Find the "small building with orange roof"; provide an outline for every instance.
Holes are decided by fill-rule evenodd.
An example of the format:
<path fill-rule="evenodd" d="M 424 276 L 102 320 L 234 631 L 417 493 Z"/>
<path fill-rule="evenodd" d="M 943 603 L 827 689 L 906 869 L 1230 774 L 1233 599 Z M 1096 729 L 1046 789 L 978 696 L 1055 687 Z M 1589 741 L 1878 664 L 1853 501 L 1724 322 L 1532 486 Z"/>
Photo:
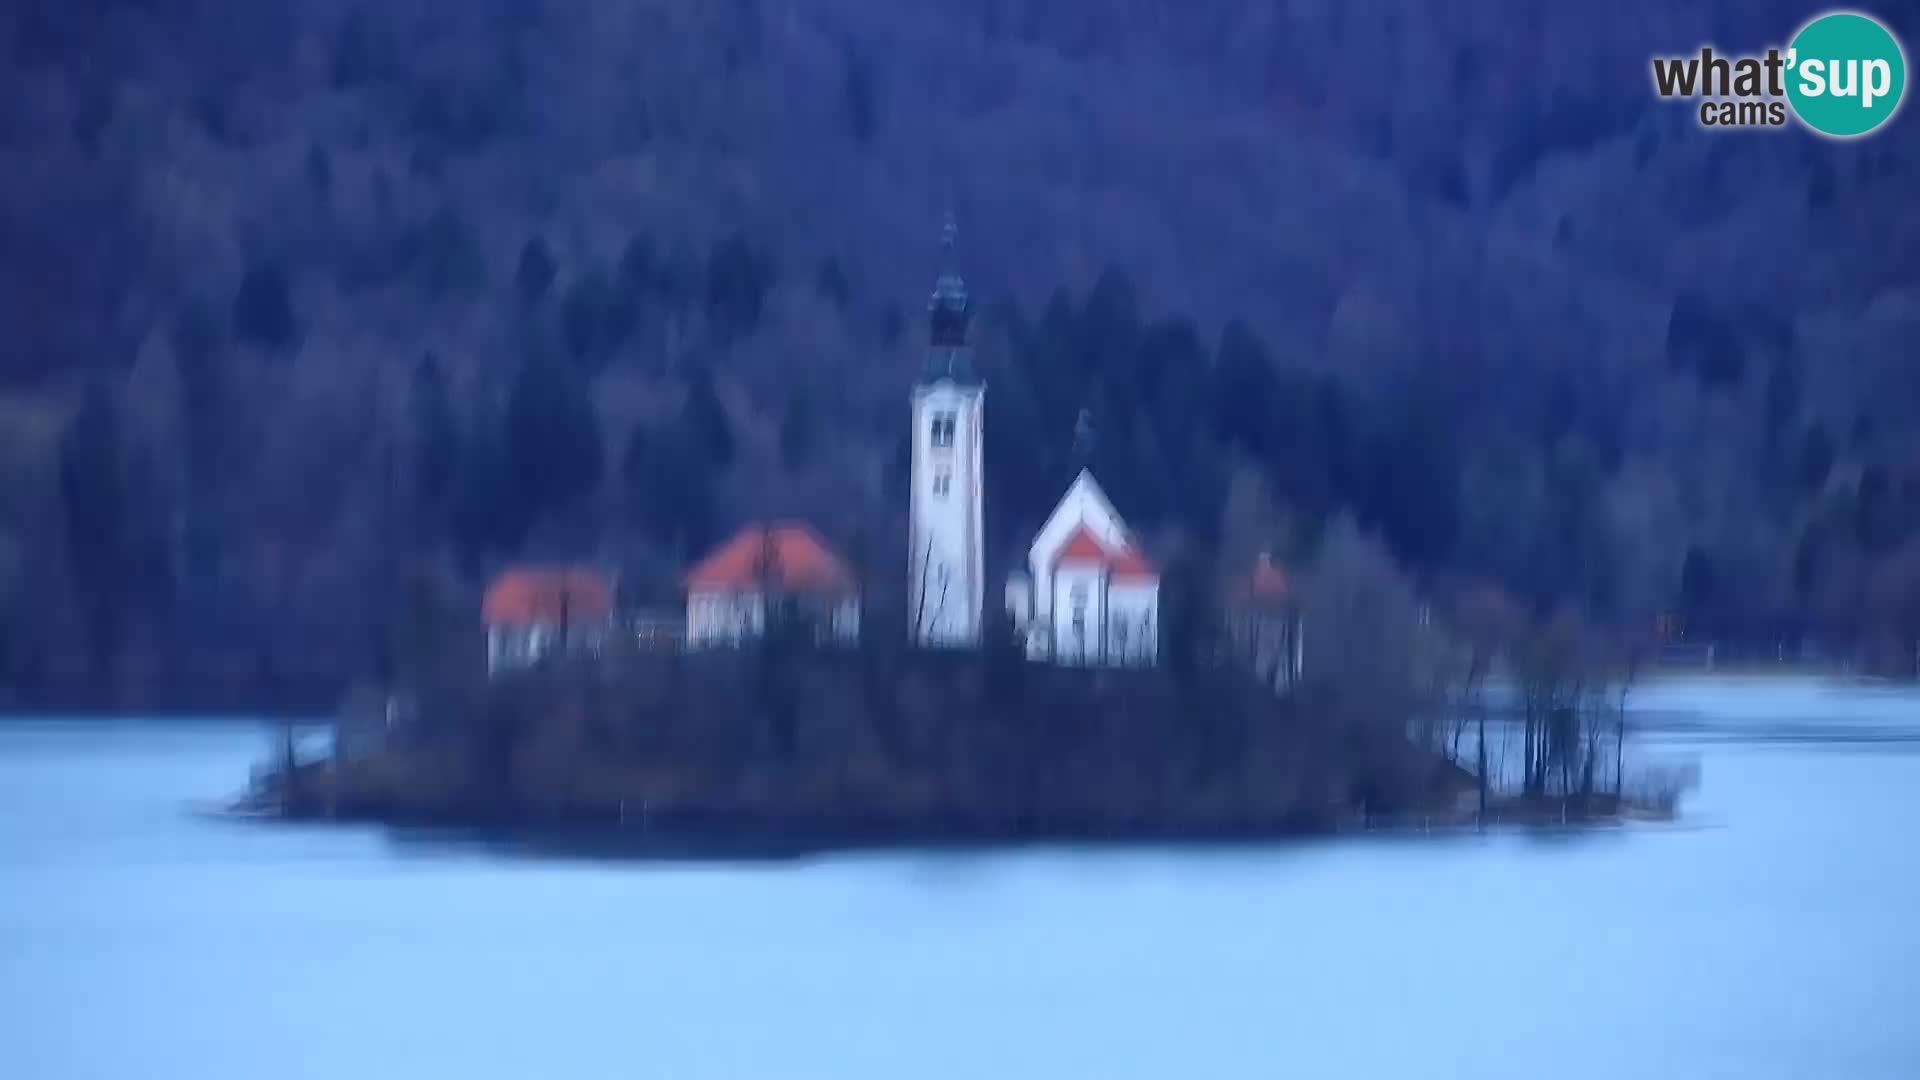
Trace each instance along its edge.
<path fill-rule="evenodd" d="M 1017 630 L 1024 637 L 1030 658 L 1080 666 L 1147 666 L 1158 660 L 1160 572 L 1140 547 L 1092 475 L 1083 468 L 1030 546 L 1027 569 L 1009 576 L 1006 606 Z"/>
<path fill-rule="evenodd" d="M 687 645 L 692 648 L 736 646 L 765 634 L 771 613 L 798 619 L 811 627 L 820 642 L 851 643 L 858 640 L 860 607 L 857 579 L 842 558 L 808 526 L 796 522 L 757 523 L 741 530 L 687 573 Z"/>
<path fill-rule="evenodd" d="M 489 675 L 533 666 L 556 652 L 597 654 L 605 645 L 614 622 L 614 585 L 610 578 L 593 568 L 581 566 L 517 566 L 506 569 L 493 580 L 485 594 L 482 614 L 486 637 Z"/>
<path fill-rule="evenodd" d="M 1228 637 L 1237 655 L 1252 668 L 1256 675 L 1284 694 L 1298 684 L 1303 668 L 1303 624 L 1297 584 L 1287 570 L 1268 553 L 1262 552 L 1247 573 L 1239 575 L 1228 582 L 1225 609 Z"/>

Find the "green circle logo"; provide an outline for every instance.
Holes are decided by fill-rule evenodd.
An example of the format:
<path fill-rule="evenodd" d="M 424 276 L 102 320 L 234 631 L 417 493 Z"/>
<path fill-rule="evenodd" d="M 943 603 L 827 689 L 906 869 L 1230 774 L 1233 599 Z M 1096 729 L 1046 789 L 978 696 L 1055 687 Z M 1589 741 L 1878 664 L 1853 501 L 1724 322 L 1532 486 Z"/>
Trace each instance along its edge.
<path fill-rule="evenodd" d="M 1905 89 L 1905 57 L 1900 45 L 1890 32 L 1872 17 L 1852 12 L 1836 12 L 1818 17 L 1804 27 L 1789 45 L 1787 97 L 1800 120 L 1815 132 L 1837 138 L 1850 138 L 1871 132 L 1889 120 L 1899 108 Z"/>

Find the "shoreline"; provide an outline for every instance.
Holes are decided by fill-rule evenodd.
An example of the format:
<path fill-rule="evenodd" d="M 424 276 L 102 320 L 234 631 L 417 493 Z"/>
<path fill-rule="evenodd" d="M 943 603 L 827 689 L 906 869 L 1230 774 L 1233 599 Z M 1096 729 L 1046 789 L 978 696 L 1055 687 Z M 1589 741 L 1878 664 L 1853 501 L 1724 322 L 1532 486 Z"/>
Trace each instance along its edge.
<path fill-rule="evenodd" d="M 1211 828 L 1173 827 L 1137 829 L 1051 827 L 1040 829 L 966 828 L 926 824 L 896 827 L 778 825 L 760 821 L 728 825 L 679 823 L 642 828 L 504 819 L 491 822 L 443 815 L 285 815 L 225 808 L 207 816 L 244 825 L 373 825 L 388 830 L 394 840 L 468 845 L 539 857 L 575 857 L 668 862 L 774 862 L 843 855 L 882 854 L 994 854 L 1057 848 L 1114 852 L 1158 850 L 1221 851 L 1362 838 L 1441 840 L 1502 833 L 1509 835 L 1605 835 L 1633 826 L 1672 825 L 1677 817 L 1649 812 L 1594 814 L 1585 817 L 1499 816 L 1480 823 L 1471 817 L 1397 818 L 1368 824 L 1348 824 L 1328 829 L 1247 826 Z"/>
<path fill-rule="evenodd" d="M 374 825 L 401 833 L 432 833 L 486 845 L 620 857 L 694 860 L 781 859 L 863 852 L 982 852 L 1053 846 L 1113 848 L 1206 848 L 1256 846 L 1353 836 L 1460 836 L 1499 830 L 1592 832 L 1679 820 L 1675 811 L 1609 794 L 1561 797 L 1508 796 L 1491 799 L 1485 818 L 1465 802 L 1374 816 L 1329 805 L 1258 817 L 1167 813 L 1009 815 L 1005 813 L 887 810 L 812 812 L 779 806 L 581 807 L 540 811 L 527 808 L 466 806 L 404 807 L 369 801 L 343 803 L 311 787 L 294 803 L 271 791 L 256 791 L 224 803 L 201 804 L 200 813 L 227 821 L 273 825 Z M 324 785 L 325 761 L 300 767 Z"/>

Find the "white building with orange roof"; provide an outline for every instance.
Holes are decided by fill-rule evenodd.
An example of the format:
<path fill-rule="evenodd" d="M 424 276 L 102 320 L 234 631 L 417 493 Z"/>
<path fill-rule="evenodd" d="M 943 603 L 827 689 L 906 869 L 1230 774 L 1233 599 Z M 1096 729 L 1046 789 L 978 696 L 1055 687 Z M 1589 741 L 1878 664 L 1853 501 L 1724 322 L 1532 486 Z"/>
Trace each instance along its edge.
<path fill-rule="evenodd" d="M 592 654 L 604 647 L 613 625 L 614 585 L 610 579 L 593 568 L 573 566 L 518 566 L 507 569 L 493 580 L 484 596 L 482 616 L 486 637 L 488 673 L 493 675 L 534 666 L 557 651 Z"/>
<path fill-rule="evenodd" d="M 1148 666 L 1158 657 L 1160 573 L 1141 548 L 1090 472 L 1082 469 L 1037 535 L 1029 550 L 1026 570 L 1010 576 L 1006 596 L 1008 612 L 1032 659 L 1081 666 Z"/>
<path fill-rule="evenodd" d="M 1283 694 L 1298 686 L 1304 669 L 1304 628 L 1297 585 L 1281 564 L 1263 551 L 1248 572 L 1230 581 L 1225 601 L 1228 637 L 1238 655 L 1258 677 Z"/>
<path fill-rule="evenodd" d="M 858 640 L 860 615 L 859 592 L 856 578 L 843 560 L 814 531 L 802 523 L 785 522 L 749 525 L 691 570 L 687 577 L 687 645 L 691 648 L 734 647 L 764 635 L 771 614 L 783 613 L 810 625 L 819 641 L 849 644 Z"/>

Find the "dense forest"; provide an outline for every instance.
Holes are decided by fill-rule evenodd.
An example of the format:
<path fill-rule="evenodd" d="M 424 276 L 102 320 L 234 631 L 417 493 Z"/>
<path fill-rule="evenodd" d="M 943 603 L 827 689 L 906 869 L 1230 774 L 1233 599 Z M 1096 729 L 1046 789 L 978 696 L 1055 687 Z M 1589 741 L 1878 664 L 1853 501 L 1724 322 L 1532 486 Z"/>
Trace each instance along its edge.
<path fill-rule="evenodd" d="M 867 565 L 902 560 L 907 398 L 943 214 L 957 215 L 988 387 L 989 527 L 1000 550 L 1021 544 L 1065 483 L 1078 416 L 1090 418 L 1095 471 L 1156 552 L 1226 570 L 1265 546 L 1306 562 L 1328 522 L 1351 518 L 1426 589 L 1486 582 L 1544 615 L 1569 609 L 1602 626 L 1645 627 L 1667 612 L 1689 635 L 1772 647 L 1803 640 L 1910 665 L 1920 626 L 1920 203 L 1920 131 L 1907 118 L 1851 144 L 1789 131 L 1709 132 L 1650 95 L 1646 58 L 1708 41 L 1733 50 L 1781 41 L 1806 13 L 1785 2 L 1465 7 L 1236 0 L 472 0 L 468 2 L 15 0 L 0 26 L 0 684 L 26 696 L 70 689 L 324 685 L 390 662 L 398 614 L 423 591 L 470 600 L 491 568 L 517 558 L 588 558 L 615 565 L 638 600 L 665 603 L 688 560 L 742 519 L 807 517 Z"/>

